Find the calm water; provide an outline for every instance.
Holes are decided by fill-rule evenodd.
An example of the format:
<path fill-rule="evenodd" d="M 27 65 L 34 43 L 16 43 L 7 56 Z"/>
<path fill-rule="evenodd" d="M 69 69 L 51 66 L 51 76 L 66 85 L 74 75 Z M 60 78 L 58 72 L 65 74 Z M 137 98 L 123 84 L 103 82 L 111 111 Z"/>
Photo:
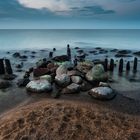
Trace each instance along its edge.
<path fill-rule="evenodd" d="M 57 49 L 61 49 L 65 47 L 68 43 L 73 47 L 97 47 L 125 49 L 134 49 L 138 50 L 140 46 L 140 30 L 0 30 L 0 49 L 3 50 L 32 49 L 49 48 L 56 47 Z"/>

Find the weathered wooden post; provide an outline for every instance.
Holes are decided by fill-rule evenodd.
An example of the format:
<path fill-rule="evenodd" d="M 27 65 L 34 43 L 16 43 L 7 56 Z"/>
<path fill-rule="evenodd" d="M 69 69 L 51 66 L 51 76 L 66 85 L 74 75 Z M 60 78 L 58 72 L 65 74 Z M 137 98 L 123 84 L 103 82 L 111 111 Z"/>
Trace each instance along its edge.
<path fill-rule="evenodd" d="M 114 69 L 114 60 L 112 58 L 110 61 L 110 71 L 112 71 L 113 73 Z"/>
<path fill-rule="evenodd" d="M 137 70 L 137 69 L 138 60 L 135 56 L 134 61 L 133 71 L 136 72 Z"/>
<path fill-rule="evenodd" d="M 9 74 L 13 74 L 13 72 L 10 61 L 9 59 L 5 59 L 5 69 L 8 75 Z"/>
<path fill-rule="evenodd" d="M 67 55 L 70 61 L 71 57 L 71 51 L 69 43 L 67 46 Z"/>
<path fill-rule="evenodd" d="M 130 61 L 128 61 L 126 65 L 126 71 L 130 71 Z"/>
<path fill-rule="evenodd" d="M 0 59 L 0 74 L 4 74 L 5 72 L 4 66 L 3 59 Z"/>
<path fill-rule="evenodd" d="M 123 71 L 123 59 L 120 59 L 119 64 L 119 73 L 122 73 Z"/>
<path fill-rule="evenodd" d="M 108 70 L 108 59 L 106 57 L 104 64 L 104 69 L 106 73 Z"/>
<path fill-rule="evenodd" d="M 50 52 L 49 54 L 49 58 L 52 58 L 53 56 L 53 52 Z"/>

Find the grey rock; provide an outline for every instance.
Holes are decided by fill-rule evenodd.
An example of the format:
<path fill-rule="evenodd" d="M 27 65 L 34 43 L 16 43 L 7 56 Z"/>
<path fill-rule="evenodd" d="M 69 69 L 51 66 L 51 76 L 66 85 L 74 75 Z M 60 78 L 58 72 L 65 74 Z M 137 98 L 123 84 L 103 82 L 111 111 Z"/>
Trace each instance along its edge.
<path fill-rule="evenodd" d="M 80 84 L 82 83 L 82 78 L 79 76 L 71 76 L 71 79 L 73 83 Z"/>

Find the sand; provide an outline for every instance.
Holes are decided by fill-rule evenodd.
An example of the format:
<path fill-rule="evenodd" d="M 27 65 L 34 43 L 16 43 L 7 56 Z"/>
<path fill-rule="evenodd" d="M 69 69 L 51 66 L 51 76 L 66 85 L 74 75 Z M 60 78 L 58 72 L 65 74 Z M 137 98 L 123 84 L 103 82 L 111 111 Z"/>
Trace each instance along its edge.
<path fill-rule="evenodd" d="M 104 105 L 102 103 L 94 101 L 90 102 L 86 102 L 84 103 L 79 100 L 75 101 L 76 100 L 65 100 L 45 99 L 47 100 L 42 100 L 23 107 L 20 107 L 4 114 L 0 119 L 0 140 L 95 140 L 140 140 L 140 128 L 139 111 L 134 116 L 133 113 L 120 112 Z"/>

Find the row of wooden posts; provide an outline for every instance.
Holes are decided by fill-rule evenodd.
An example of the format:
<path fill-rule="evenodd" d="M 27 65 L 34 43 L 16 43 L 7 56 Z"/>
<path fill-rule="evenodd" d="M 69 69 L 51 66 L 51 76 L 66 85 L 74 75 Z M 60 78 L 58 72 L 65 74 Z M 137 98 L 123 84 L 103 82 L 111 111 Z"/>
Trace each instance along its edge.
<path fill-rule="evenodd" d="M 110 61 L 110 63 L 106 57 L 104 64 L 104 68 L 106 72 L 108 71 L 112 71 L 113 73 L 115 65 L 114 60 L 115 59 L 111 59 Z M 119 62 L 119 68 L 118 69 L 119 73 L 122 73 L 124 69 L 124 61 L 122 57 Z M 133 72 L 137 72 L 138 60 L 135 56 L 133 66 Z M 126 68 L 125 68 L 128 73 L 130 70 L 130 62 L 129 60 L 126 64 Z"/>
<path fill-rule="evenodd" d="M 0 59 L 0 74 L 13 74 L 13 72 L 10 61 L 9 59 Z"/>

